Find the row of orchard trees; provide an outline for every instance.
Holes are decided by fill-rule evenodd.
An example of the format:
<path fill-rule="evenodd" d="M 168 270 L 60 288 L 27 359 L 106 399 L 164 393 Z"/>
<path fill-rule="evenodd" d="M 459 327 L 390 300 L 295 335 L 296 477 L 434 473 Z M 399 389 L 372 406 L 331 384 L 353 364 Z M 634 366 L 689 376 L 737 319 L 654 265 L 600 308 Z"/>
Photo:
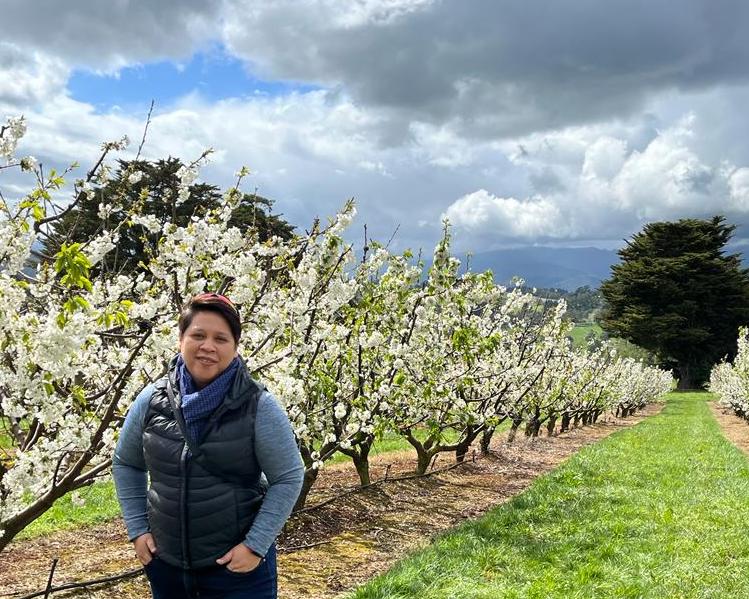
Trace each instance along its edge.
<path fill-rule="evenodd" d="M 301 507 L 323 463 L 338 451 L 350 455 L 364 484 L 370 480 L 367 457 L 376 437 L 393 430 L 412 443 L 418 455 L 417 472 L 425 472 L 436 453 L 450 451 L 460 459 L 477 438 L 486 449 L 497 425 L 510 419 L 513 432 L 525 423 L 528 434 L 590 422 L 608 408 L 626 414 L 661 394 L 671 385 L 670 375 L 615 356 L 605 349 L 576 353 L 569 346 L 563 303 L 547 306 L 517 289 L 510 292 L 494 284 L 490 273 L 459 274 L 459 261 L 451 256 L 448 229 L 436 249 L 427 280 L 409 255 L 395 255 L 374 243 L 358 258 L 341 236 L 356 214 L 351 202 L 325 226 L 315 222 L 308 233 L 284 241 L 277 237 L 266 240 L 228 225 L 241 196 L 237 186 L 228 190 L 217 208 L 183 226 L 157 220 L 113 193 L 100 208 L 101 230 L 85 242 L 64 243 L 33 272 L 23 268 L 40 236 L 70 208 L 58 205 L 57 195 L 66 182 L 55 172 L 46 173 L 31 158 L 15 159 L 12 150 L 25 128 L 19 119 L 2 128 L 0 150 L 9 168 L 17 167 L 35 178 L 28 195 L 13 203 L 0 198 L 0 404 L 0 550 L 59 497 L 107 473 L 119 423 L 139 389 L 163 374 L 165 363 L 177 348 L 176 316 L 185 299 L 204 290 L 225 292 L 239 304 L 244 322 L 240 352 L 254 373 L 285 403 L 307 469 Z M 127 227 L 157 237 L 142 268 L 126 276 L 98 267 Z M 73 184 L 73 203 L 97 197 L 92 183 L 106 184 L 106 160 L 100 160 L 95 169 Z M 178 202 L 187 200 L 198 171 L 196 163 L 181 169 Z M 107 217 L 115 213 L 125 214 L 113 227 Z M 135 170 L 126 177 L 134 184 L 143 178 Z M 105 144 L 103 157 L 120 144 Z"/>
<path fill-rule="evenodd" d="M 737 343 L 737 353 L 732 363 L 725 361 L 714 366 L 710 374 L 709 390 L 719 396 L 720 403 L 730 408 L 740 417 L 749 420 L 749 329 L 742 327 L 739 331 Z"/>

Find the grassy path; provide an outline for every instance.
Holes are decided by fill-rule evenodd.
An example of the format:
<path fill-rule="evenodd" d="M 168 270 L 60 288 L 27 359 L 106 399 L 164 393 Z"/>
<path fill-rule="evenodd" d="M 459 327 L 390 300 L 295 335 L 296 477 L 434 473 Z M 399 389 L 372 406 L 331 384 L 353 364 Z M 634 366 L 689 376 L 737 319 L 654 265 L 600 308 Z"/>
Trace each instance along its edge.
<path fill-rule="evenodd" d="M 724 438 L 706 403 L 709 394 L 671 394 L 662 413 L 581 451 L 561 467 L 536 481 L 530 489 L 481 519 L 458 528 L 351 595 L 357 599 L 389 598 L 456 599 L 625 597 L 632 598 L 749 598 L 749 464 L 744 456 Z"/>

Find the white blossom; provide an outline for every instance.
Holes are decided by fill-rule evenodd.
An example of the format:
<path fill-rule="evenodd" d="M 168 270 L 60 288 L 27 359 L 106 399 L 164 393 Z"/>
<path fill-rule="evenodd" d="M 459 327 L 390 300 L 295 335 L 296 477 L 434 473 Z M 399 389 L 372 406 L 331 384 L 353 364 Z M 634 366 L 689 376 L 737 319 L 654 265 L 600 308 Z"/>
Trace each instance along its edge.
<path fill-rule="evenodd" d="M 33 156 L 29 155 L 21 159 L 20 164 L 22 171 L 32 171 L 36 169 L 38 165 L 37 159 Z"/>
<path fill-rule="evenodd" d="M 0 125 L 4 132 L 0 138 L 0 158 L 4 158 L 8 162 L 10 162 L 16 149 L 18 142 L 26 133 L 26 122 L 24 117 L 8 117 L 5 125 Z"/>

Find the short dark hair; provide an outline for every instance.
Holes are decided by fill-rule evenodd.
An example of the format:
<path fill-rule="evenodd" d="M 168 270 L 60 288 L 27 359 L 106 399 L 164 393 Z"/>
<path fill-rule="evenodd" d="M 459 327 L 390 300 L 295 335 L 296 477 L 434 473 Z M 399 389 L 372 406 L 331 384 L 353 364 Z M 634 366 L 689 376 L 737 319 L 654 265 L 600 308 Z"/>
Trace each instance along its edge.
<path fill-rule="evenodd" d="M 226 296 L 215 293 L 202 293 L 191 298 L 184 307 L 180 315 L 178 323 L 180 337 L 182 337 L 187 329 L 191 324 L 195 314 L 202 311 L 216 313 L 223 317 L 230 329 L 236 344 L 238 344 L 241 336 L 241 321 L 239 311 L 236 305 Z"/>

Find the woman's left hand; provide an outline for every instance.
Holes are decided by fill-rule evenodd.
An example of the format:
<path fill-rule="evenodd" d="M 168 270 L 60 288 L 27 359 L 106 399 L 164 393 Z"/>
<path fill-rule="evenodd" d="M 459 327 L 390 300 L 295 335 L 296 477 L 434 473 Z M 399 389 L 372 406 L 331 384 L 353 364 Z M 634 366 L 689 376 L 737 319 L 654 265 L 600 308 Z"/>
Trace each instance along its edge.
<path fill-rule="evenodd" d="M 240 543 L 231 549 L 223 556 L 215 561 L 221 565 L 226 565 L 227 569 L 233 572 L 240 573 L 246 573 L 255 569 L 263 559 L 254 553 L 244 544 Z"/>

